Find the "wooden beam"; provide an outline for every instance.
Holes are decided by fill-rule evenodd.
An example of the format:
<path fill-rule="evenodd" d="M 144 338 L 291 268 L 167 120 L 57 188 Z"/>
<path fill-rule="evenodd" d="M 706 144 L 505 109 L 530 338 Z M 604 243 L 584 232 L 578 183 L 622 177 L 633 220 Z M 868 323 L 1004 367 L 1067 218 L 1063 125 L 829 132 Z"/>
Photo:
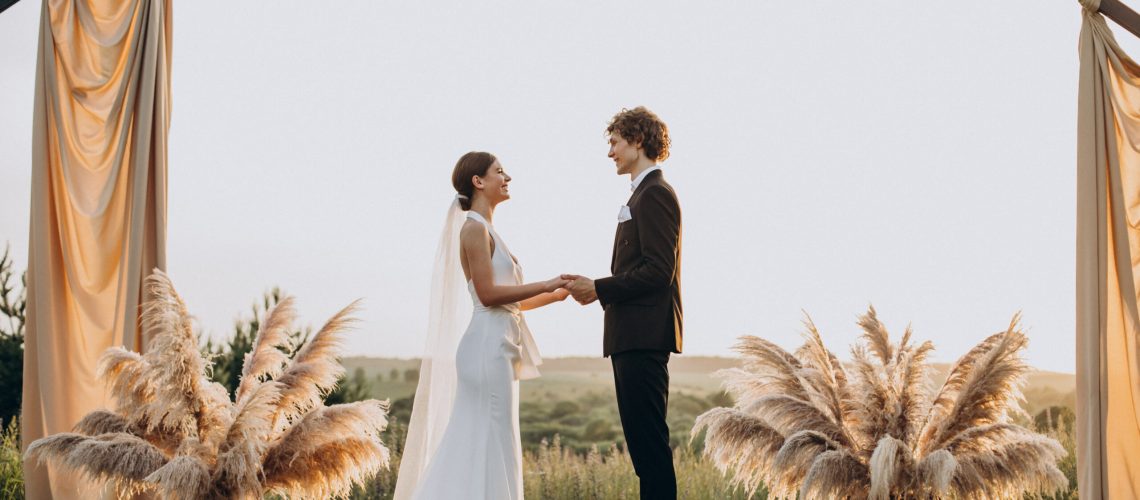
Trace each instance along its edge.
<path fill-rule="evenodd" d="M 1099 12 L 1111 19 L 1116 23 L 1134 35 L 1140 38 L 1140 15 L 1119 0 L 1100 0 Z"/>

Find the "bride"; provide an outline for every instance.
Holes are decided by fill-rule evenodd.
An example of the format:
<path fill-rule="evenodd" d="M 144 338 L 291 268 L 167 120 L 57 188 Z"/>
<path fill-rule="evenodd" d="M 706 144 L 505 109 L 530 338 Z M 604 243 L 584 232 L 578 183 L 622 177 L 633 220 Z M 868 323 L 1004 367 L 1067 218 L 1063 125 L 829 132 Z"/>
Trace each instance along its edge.
<path fill-rule="evenodd" d="M 440 240 L 433 277 L 427 342 L 395 491 L 395 499 L 522 499 L 522 457 L 518 418 L 518 380 L 538 377 L 539 353 L 521 312 L 566 299 L 568 281 L 559 278 L 524 284 L 520 266 L 492 225 L 495 206 L 511 197 L 507 188 L 511 180 L 493 154 L 473 151 L 461 157 L 453 170 L 452 183 L 457 193 L 449 211 Z M 473 308 L 465 331 L 461 331 L 462 288 L 465 283 Z"/>

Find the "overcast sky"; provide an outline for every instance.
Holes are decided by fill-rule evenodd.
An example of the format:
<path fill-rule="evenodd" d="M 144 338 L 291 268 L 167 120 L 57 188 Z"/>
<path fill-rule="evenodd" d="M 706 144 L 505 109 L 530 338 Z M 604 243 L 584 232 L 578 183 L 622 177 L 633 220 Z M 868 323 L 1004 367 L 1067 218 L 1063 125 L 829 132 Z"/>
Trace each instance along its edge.
<path fill-rule="evenodd" d="M 432 254 L 452 191 L 449 176 L 457 157 L 469 150 L 493 151 L 513 178 L 512 199 L 499 207 L 494 223 L 533 281 L 566 272 L 602 277 L 608 272 L 616 214 L 629 195 L 628 178 L 615 176 L 602 130 L 621 107 L 649 106 L 668 123 L 675 146 L 664 173 L 678 193 L 683 211 L 683 287 L 686 354 L 727 355 L 738 335 L 758 334 L 791 349 L 799 345 L 803 310 L 812 315 L 831 348 L 843 357 L 858 333 L 855 318 L 873 303 L 894 334 L 912 322 L 917 338 L 936 342 L 935 360 L 950 362 L 1021 311 L 1030 336 L 1029 361 L 1038 368 L 1072 372 L 1074 367 L 1075 126 L 1080 10 L 1074 1 L 828 2 L 630 2 L 290 2 L 174 1 L 173 112 L 170 132 L 168 270 L 205 332 L 228 334 L 236 317 L 273 284 L 296 296 L 303 322 L 316 325 L 352 299 L 365 298 L 362 326 L 351 338 L 347 354 L 410 357 L 422 352 Z M 32 104 L 40 2 L 23 0 L 0 15 L 0 238 L 10 242 L 20 267 L 26 265 Z M 527 314 L 541 350 L 546 356 L 601 355 L 602 310 L 569 301 Z M 1136 41 L 1116 31 L 1126 49 L 1139 54 Z"/>

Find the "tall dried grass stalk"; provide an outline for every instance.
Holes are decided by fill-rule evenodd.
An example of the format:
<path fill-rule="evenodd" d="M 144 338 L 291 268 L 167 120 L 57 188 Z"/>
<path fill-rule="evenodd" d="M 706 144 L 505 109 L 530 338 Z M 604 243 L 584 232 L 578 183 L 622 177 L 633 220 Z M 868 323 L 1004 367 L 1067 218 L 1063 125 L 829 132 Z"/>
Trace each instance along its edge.
<path fill-rule="evenodd" d="M 1059 442 L 1012 423 L 1013 415 L 1023 415 L 1021 388 L 1028 368 L 1019 355 L 1028 343 L 1015 315 L 1007 329 L 983 340 L 953 365 L 947 379 L 936 392 L 929 386 L 926 361 L 934 346 L 928 341 L 914 346 L 910 326 L 896 345 L 872 307 L 857 321 L 863 332 L 861 342 L 852 347 L 852 362 L 845 367 L 825 346 L 810 317 L 806 319 L 805 343 L 793 355 L 763 338 L 743 336 L 735 349 L 744 356 L 742 369 L 722 370 L 719 374 L 736 403 L 734 408 L 715 408 L 698 417 L 691 435 L 707 430 L 704 453 L 737 484 L 751 492 L 765 485 L 773 498 L 1019 498 L 1025 493 L 1051 493 L 1069 485 L 1056 463 L 1067 454 Z"/>
<path fill-rule="evenodd" d="M 56 434 L 36 441 L 27 448 L 26 460 L 49 460 L 113 487 L 122 496 L 145 491 L 169 499 L 261 498 L 266 492 L 301 498 L 341 497 L 388 465 L 389 453 L 379 436 L 387 424 L 387 403 L 374 400 L 324 407 L 322 397 L 333 389 L 342 370 L 337 353 L 357 303 L 339 312 L 289 360 L 289 330 L 295 315 L 292 298 L 283 299 L 267 316 L 246 359 L 234 402 L 223 387 L 207 378 L 208 361 L 202 358 L 185 306 L 166 274 L 156 270 L 146 281 L 147 296 L 143 316 L 144 327 L 155 335 L 145 355 L 118 348 L 109 349 L 100 360 L 99 375 L 108 383 L 116 404 L 113 411 L 98 410 L 85 416 L 71 433 Z"/>

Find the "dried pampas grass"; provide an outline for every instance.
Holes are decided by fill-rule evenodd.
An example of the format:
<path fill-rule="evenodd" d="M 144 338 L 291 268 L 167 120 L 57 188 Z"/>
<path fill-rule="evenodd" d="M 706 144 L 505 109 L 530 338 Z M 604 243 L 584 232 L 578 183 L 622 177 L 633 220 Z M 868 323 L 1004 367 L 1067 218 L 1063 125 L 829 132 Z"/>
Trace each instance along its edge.
<path fill-rule="evenodd" d="M 354 484 L 360 484 L 388 465 L 389 453 L 379 436 L 387 424 L 387 403 L 374 400 L 324 407 L 322 397 L 333 389 L 343 370 L 337 354 L 357 303 L 339 312 L 289 360 L 289 330 L 295 316 L 292 298 L 283 299 L 267 316 L 246 359 L 234 402 L 222 385 L 210 381 L 206 374 L 209 362 L 202 357 L 184 304 L 166 274 L 156 270 L 146 281 L 147 298 L 143 308 L 143 324 L 155 336 L 144 355 L 117 348 L 108 349 L 99 362 L 99 376 L 107 381 L 116 404 L 114 410 L 98 410 L 85 416 L 71 433 L 56 434 L 33 442 L 26 451 L 27 460 L 53 462 L 113 488 L 121 497 L 146 492 L 170 499 L 259 498 L 270 492 L 302 498 L 346 497 Z"/>
<path fill-rule="evenodd" d="M 1067 454 L 1058 442 L 1012 423 L 1012 415 L 1023 415 L 1020 389 L 1028 367 L 1019 356 L 1028 341 L 1015 316 L 1006 330 L 986 338 L 954 364 L 945 383 L 936 391 L 928 385 L 926 361 L 934 346 L 928 341 L 915 346 L 909 326 L 898 344 L 891 343 L 888 331 L 873 308 L 859 318 L 863 341 L 852 348 L 852 363 L 846 367 L 823 345 L 822 338 L 809 317 L 806 321 L 805 343 L 792 355 L 766 339 L 744 336 L 735 349 L 744 356 L 742 369 L 721 370 L 725 388 L 737 402 L 735 408 L 715 408 L 698 417 L 691 436 L 706 432 L 704 453 L 733 481 L 751 492 L 765 485 L 773 498 L 1000 498 L 1019 498 L 1026 493 L 1050 493 L 1068 485 L 1056 463 Z"/>

